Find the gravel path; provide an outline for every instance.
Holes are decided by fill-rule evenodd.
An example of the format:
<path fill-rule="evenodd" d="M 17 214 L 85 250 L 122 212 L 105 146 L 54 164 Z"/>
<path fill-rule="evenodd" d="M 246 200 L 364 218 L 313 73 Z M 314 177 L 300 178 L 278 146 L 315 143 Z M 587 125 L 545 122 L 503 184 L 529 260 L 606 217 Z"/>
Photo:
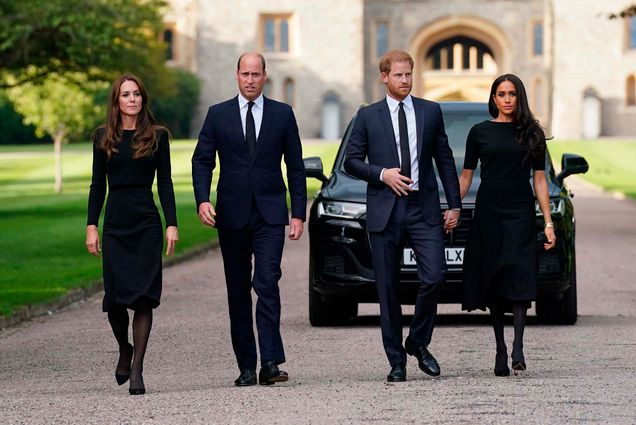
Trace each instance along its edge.
<path fill-rule="evenodd" d="M 101 311 L 101 295 L 4 331 L 0 335 L 0 424 L 100 423 L 237 423 L 343 424 L 390 423 L 564 423 L 579 422 L 632 424 L 636 422 L 636 313 L 636 290 L 632 282 L 636 236 L 636 202 L 618 200 L 569 178 L 578 215 L 579 323 L 572 327 L 530 325 L 526 332 L 526 355 L 529 371 L 522 377 L 497 378 L 493 375 L 494 349 L 493 335 L 485 316 L 461 314 L 458 306 L 444 306 L 431 348 L 442 366 L 442 377 L 431 379 L 418 370 L 415 360 L 408 363 L 408 382 L 388 385 L 385 380 L 388 367 L 381 345 L 376 306 L 362 306 L 363 317 L 354 326 L 338 328 L 310 328 L 307 315 L 307 235 L 299 242 L 287 241 L 281 285 L 283 307 L 282 328 L 288 360 L 284 367 L 292 377 L 288 383 L 265 387 L 234 388 L 233 381 L 238 373 L 231 350 L 228 317 L 221 259 L 217 249 L 165 271 L 162 304 L 157 310 L 145 367 L 146 396 L 130 397 L 126 385 L 117 388 L 113 375 L 118 353 L 105 316 Z M 513 336 L 508 326 L 507 340 Z"/>

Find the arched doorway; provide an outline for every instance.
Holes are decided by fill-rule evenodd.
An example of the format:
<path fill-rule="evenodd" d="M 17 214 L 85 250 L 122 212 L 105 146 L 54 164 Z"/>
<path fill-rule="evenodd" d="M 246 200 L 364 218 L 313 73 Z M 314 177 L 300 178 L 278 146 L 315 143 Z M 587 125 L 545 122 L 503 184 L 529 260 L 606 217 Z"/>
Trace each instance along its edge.
<path fill-rule="evenodd" d="M 499 27 L 481 18 L 461 16 L 444 18 L 426 25 L 412 38 L 410 51 L 415 61 L 414 84 L 414 93 L 419 96 L 438 101 L 452 100 L 475 101 L 487 101 L 490 86 L 495 77 L 509 69 L 509 47 L 506 36 Z"/>

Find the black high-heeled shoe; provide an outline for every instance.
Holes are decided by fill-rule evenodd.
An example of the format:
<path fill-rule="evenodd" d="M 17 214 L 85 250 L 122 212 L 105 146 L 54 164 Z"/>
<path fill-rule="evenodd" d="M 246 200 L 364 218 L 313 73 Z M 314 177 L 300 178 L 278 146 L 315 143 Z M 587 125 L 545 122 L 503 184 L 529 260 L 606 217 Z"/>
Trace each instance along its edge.
<path fill-rule="evenodd" d="M 130 395 L 141 395 L 145 394 L 145 387 L 142 373 L 140 373 L 138 382 L 133 382 L 134 379 L 131 376 L 129 391 Z"/>
<path fill-rule="evenodd" d="M 527 369 L 523 352 L 514 352 L 514 350 L 511 357 L 512 359 L 512 368 L 514 375 L 518 375 L 519 373 L 527 370 Z"/>
<path fill-rule="evenodd" d="M 131 364 L 134 350 L 132 345 L 128 343 L 127 346 L 121 347 L 119 351 L 120 355 L 116 368 L 115 375 L 116 381 L 118 385 L 122 385 L 129 380 L 131 372 Z"/>
<path fill-rule="evenodd" d="M 507 363 L 507 352 L 497 353 L 496 356 L 494 370 L 494 374 L 499 377 L 505 377 L 510 375 L 510 370 Z"/>
<path fill-rule="evenodd" d="M 524 361 L 513 361 L 512 363 L 512 367 L 514 375 L 518 375 L 519 373 L 528 370 Z"/>

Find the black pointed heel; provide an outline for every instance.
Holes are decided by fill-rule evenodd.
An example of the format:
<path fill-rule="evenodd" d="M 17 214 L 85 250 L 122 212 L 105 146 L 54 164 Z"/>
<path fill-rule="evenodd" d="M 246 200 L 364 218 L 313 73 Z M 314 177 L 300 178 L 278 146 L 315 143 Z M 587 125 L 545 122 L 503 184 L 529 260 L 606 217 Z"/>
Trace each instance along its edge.
<path fill-rule="evenodd" d="M 502 355 L 496 355 L 494 370 L 495 376 L 501 377 L 505 377 L 510 375 L 510 370 L 507 364 L 507 354 L 505 353 Z"/>
<path fill-rule="evenodd" d="M 518 375 L 522 372 L 528 370 L 524 361 L 513 361 L 512 363 L 512 367 L 514 375 Z"/>
<path fill-rule="evenodd" d="M 143 376 L 141 373 L 139 377 L 139 382 L 133 384 L 133 379 L 130 380 L 130 384 L 129 391 L 130 395 L 142 395 L 146 392 L 144 383 Z M 134 387 L 132 386 L 134 385 L 138 385 L 140 382 L 140 386 Z"/>
<path fill-rule="evenodd" d="M 130 377 L 131 369 L 131 365 L 133 354 L 133 346 L 130 344 L 126 344 L 128 345 L 120 349 L 120 355 L 116 369 L 115 374 L 116 381 L 118 385 L 122 385 L 128 381 Z"/>

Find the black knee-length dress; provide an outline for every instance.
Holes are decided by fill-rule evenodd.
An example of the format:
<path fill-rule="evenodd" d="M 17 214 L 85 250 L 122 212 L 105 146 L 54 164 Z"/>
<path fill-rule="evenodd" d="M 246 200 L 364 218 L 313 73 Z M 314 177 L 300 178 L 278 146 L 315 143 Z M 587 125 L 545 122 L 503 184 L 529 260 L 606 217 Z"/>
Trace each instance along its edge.
<path fill-rule="evenodd" d="M 153 308 L 159 306 L 162 287 L 162 268 L 163 234 L 161 220 L 153 198 L 152 188 L 156 172 L 158 192 L 167 226 L 177 226 L 176 211 L 171 175 L 170 151 L 168 135 L 165 130 L 157 130 L 158 149 L 148 157 L 133 159 L 132 146 L 135 130 L 124 130 L 121 141 L 117 146 L 118 151 L 108 159 L 106 153 L 98 147 L 103 130 L 96 131 L 93 147 L 93 170 L 88 203 L 88 225 L 97 225 L 104 201 L 108 182 L 108 196 L 103 226 L 102 247 L 104 291 L 103 311 L 108 311 L 117 305 L 135 308 L 137 301 L 143 297 L 149 299 Z"/>
<path fill-rule="evenodd" d="M 465 253 L 463 310 L 485 309 L 493 299 L 530 302 L 536 298 L 536 221 L 534 197 L 530 181 L 531 170 L 545 170 L 545 142 L 542 153 L 535 160 L 527 155 L 527 144 L 520 144 L 515 137 L 516 123 L 485 121 L 471 128 L 467 138 L 464 168 L 474 170 L 481 161 L 481 181 L 477 194 L 474 217 L 471 225 Z"/>

